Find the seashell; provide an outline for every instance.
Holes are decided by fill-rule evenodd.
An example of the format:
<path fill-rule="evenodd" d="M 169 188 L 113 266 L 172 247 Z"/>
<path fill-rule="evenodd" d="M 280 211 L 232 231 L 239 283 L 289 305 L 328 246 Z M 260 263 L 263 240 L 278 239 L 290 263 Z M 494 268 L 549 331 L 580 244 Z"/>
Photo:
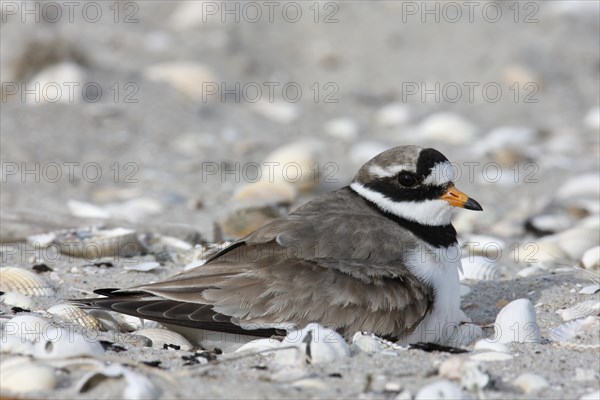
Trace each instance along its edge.
<path fill-rule="evenodd" d="M 383 351 L 381 342 L 371 335 L 366 335 L 361 332 L 356 332 L 352 339 L 351 351 L 355 354 L 361 352 L 369 354 L 379 353 Z"/>
<path fill-rule="evenodd" d="M 376 124 L 382 127 L 387 128 L 393 128 L 399 126 L 406 125 L 410 120 L 410 111 L 407 105 L 402 103 L 397 102 L 395 103 L 391 103 L 383 107 L 376 112 L 375 116 L 375 120 Z"/>
<path fill-rule="evenodd" d="M 41 359 L 60 359 L 78 357 L 95 356 L 104 354 L 104 347 L 96 340 L 66 329 L 51 327 L 44 331 L 43 337 L 35 344 L 32 355 L 36 358 Z"/>
<path fill-rule="evenodd" d="M 597 333 L 600 328 L 600 318 L 590 316 L 588 317 L 569 321 L 550 330 L 549 335 L 549 339 L 561 345 L 566 345 L 568 348 L 574 339 L 587 333 Z M 581 345 L 573 343 L 572 347 L 591 348 L 600 348 L 600 345 L 596 344 L 591 345 L 581 344 Z"/>
<path fill-rule="evenodd" d="M 10 306 L 19 307 L 25 309 L 30 309 L 33 303 L 32 298 L 21 293 L 17 292 L 7 292 L 0 296 L 0 302 Z"/>
<path fill-rule="evenodd" d="M 300 113 L 298 107 L 291 103 L 284 101 L 270 101 L 261 99 L 261 100 L 251 104 L 250 107 L 254 112 L 275 122 L 283 124 L 288 124 L 297 119 Z"/>
<path fill-rule="evenodd" d="M 135 400 L 142 399 L 158 399 L 161 393 L 160 389 L 147 377 L 141 374 L 132 371 L 119 364 L 111 364 L 89 372 L 83 376 L 75 386 L 76 392 L 81 393 L 87 392 L 107 378 L 124 378 L 126 383 L 122 394 L 122 398 Z"/>
<path fill-rule="evenodd" d="M 50 321 L 35 314 L 29 313 L 22 315 L 18 315 L 3 323 L 3 336 L 10 336 L 12 335 L 32 342 L 41 340 L 41 338 L 45 337 L 47 331 L 55 326 Z"/>
<path fill-rule="evenodd" d="M 491 361 L 489 362 L 498 361 L 507 361 L 512 359 L 514 357 L 510 354 L 492 351 L 494 352 L 484 352 L 475 354 L 470 357 L 471 360 L 478 361 Z"/>
<path fill-rule="evenodd" d="M 592 216 L 594 220 L 587 219 L 582 220 L 578 225 L 565 231 L 544 237 L 539 241 L 540 245 L 549 244 L 554 245 L 561 249 L 570 259 L 580 259 L 590 247 L 595 246 L 600 240 L 600 230 L 598 225 L 597 216 Z"/>
<path fill-rule="evenodd" d="M 63 254 L 86 259 L 96 259 L 104 257 L 121 256 L 131 256 L 140 253 L 142 246 L 134 230 L 123 228 L 108 229 L 100 227 L 92 227 L 82 229 L 72 230 L 57 236 L 54 242 Z"/>
<path fill-rule="evenodd" d="M 590 295 L 594 294 L 599 291 L 600 291 L 600 284 L 593 284 L 595 285 L 590 285 L 583 288 L 577 293 L 581 294 L 585 294 Z"/>
<path fill-rule="evenodd" d="M 109 211 L 102 207 L 92 203 L 81 201 L 71 199 L 67 201 L 67 206 L 71 214 L 76 217 L 85 218 L 107 219 L 111 217 L 111 215 Z"/>
<path fill-rule="evenodd" d="M 487 339 L 483 339 L 478 341 L 477 341 L 474 346 L 474 351 L 481 350 L 488 350 L 492 351 L 505 353 L 509 353 L 509 351 L 508 347 L 504 344 L 496 342 L 491 341 Z"/>
<path fill-rule="evenodd" d="M 291 184 L 300 192 L 310 192 L 320 183 L 319 166 L 317 161 L 318 157 L 321 152 L 322 144 L 314 140 L 303 140 L 290 143 L 276 149 L 265 157 L 263 164 L 273 166 L 272 170 L 269 170 L 262 174 L 261 180 L 266 180 L 270 182 L 282 181 Z"/>
<path fill-rule="evenodd" d="M 569 321 L 574 319 L 583 318 L 589 316 L 596 316 L 600 315 L 600 300 L 588 300 L 566 309 L 558 310 L 557 313 L 561 316 L 564 321 Z"/>
<path fill-rule="evenodd" d="M 567 201 L 578 198 L 593 198 L 597 199 L 600 198 L 600 189 L 598 183 L 600 180 L 600 174 L 591 173 L 589 174 L 584 174 L 573 176 L 562 186 L 556 191 L 556 198 L 565 201 Z"/>
<path fill-rule="evenodd" d="M 473 141 L 477 133 L 477 128 L 470 122 L 458 114 L 447 112 L 440 112 L 431 115 L 424 119 L 418 126 L 418 130 L 422 138 L 426 140 L 432 140 L 450 144 L 463 144 Z"/>
<path fill-rule="evenodd" d="M 503 240 L 495 237 L 483 235 L 469 235 L 464 242 L 460 244 L 468 250 L 470 256 L 483 256 L 489 260 L 492 261 L 499 259 L 502 254 L 502 252 L 506 247 L 506 242 Z"/>
<path fill-rule="evenodd" d="M 3 359 L 0 365 L 0 393 L 3 398 L 9 398 L 8 393 L 44 392 L 48 393 L 48 391 L 55 388 L 59 382 L 54 368 L 45 364 L 37 362 L 26 357 L 14 357 L 7 359 Z"/>
<path fill-rule="evenodd" d="M 147 67 L 141 72 L 146 80 L 157 82 L 163 82 L 169 85 L 186 98 L 193 101 L 202 101 L 204 93 L 204 87 L 206 83 L 212 83 L 216 82 L 216 77 L 211 69 L 207 66 L 203 64 L 183 61 L 174 61 L 172 62 L 164 62 Z"/>
<path fill-rule="evenodd" d="M 26 339 L 26 338 L 16 335 L 4 335 L 4 334 L 0 336 L 0 353 L 12 354 L 27 355 L 32 354 L 34 345 L 32 341 Z"/>
<path fill-rule="evenodd" d="M 525 373 L 518 376 L 513 383 L 515 387 L 519 388 L 522 391 L 527 394 L 531 394 L 536 393 L 550 387 L 546 379 L 536 374 L 530 373 Z"/>
<path fill-rule="evenodd" d="M 530 218 L 525 222 L 525 228 L 535 234 L 539 236 L 552 234 L 569 229 L 574 226 L 576 222 L 575 218 L 569 215 L 561 214 L 544 214 L 540 215 L 537 215 Z"/>
<path fill-rule="evenodd" d="M 591 130 L 599 130 L 600 128 L 600 108 L 596 107 L 589 110 L 584 119 L 584 123 L 587 128 Z M 600 398 L 600 396 L 597 397 Z"/>
<path fill-rule="evenodd" d="M 533 265 L 522 269 L 517 272 L 517 276 L 523 278 L 540 274 L 546 272 L 547 272 L 547 268 L 546 268 L 542 265 Z"/>
<path fill-rule="evenodd" d="M 179 346 L 180 350 L 188 351 L 194 346 L 184 337 L 179 333 L 166 329 L 148 328 L 146 329 L 141 329 L 132 333 L 149 338 L 152 342 L 152 347 L 161 349 L 167 346 Z"/>
<path fill-rule="evenodd" d="M 438 375 L 443 378 L 454 380 L 460 380 L 461 376 L 461 369 L 465 361 L 464 357 L 454 356 L 443 361 L 438 368 Z"/>
<path fill-rule="evenodd" d="M 359 134 L 359 126 L 353 119 L 349 118 L 337 118 L 331 120 L 326 123 L 324 129 L 326 134 L 330 137 L 349 141 L 356 140 Z"/>
<path fill-rule="evenodd" d="M 532 303 L 527 299 L 519 299 L 511 302 L 504 307 L 499 313 L 494 324 L 495 330 L 495 334 L 494 339 L 501 343 L 508 343 L 512 342 L 525 343 L 539 343 L 541 339 L 540 329 L 536 322 L 536 315 Z"/>
<path fill-rule="evenodd" d="M 273 350 L 278 348 L 281 346 L 281 342 L 277 340 L 270 338 L 259 339 L 253 340 L 243 345 L 239 348 L 234 351 L 237 353 L 246 352 L 253 353 L 257 353 L 268 352 L 269 350 Z"/>
<path fill-rule="evenodd" d="M 496 280 L 501 276 L 495 262 L 491 262 L 486 257 L 478 256 L 471 256 L 461 259 L 462 267 L 462 273 L 459 269 L 459 276 L 461 281 L 466 280 L 470 280 L 487 281 Z"/>
<path fill-rule="evenodd" d="M 279 208 L 271 205 L 266 205 L 264 206 L 252 206 L 235 209 L 230 212 L 220 223 L 221 228 L 224 233 L 234 238 L 240 238 L 246 236 L 265 224 L 282 216 L 283 214 Z"/>
<path fill-rule="evenodd" d="M 350 356 L 350 349 L 343 337 L 333 330 L 324 327 L 315 323 L 310 323 L 304 329 L 290 331 L 282 342 L 281 347 L 293 347 L 290 349 L 276 352 L 275 362 L 282 365 L 296 365 L 305 359 L 312 364 L 317 364 L 326 363 L 342 359 Z"/>
<path fill-rule="evenodd" d="M 129 271 L 148 272 L 156 270 L 160 268 L 161 264 L 157 262 L 145 262 L 147 263 L 143 263 L 134 265 L 127 265 L 123 267 L 123 269 Z"/>
<path fill-rule="evenodd" d="M 76 323 L 87 329 L 98 330 L 102 330 L 102 325 L 100 321 L 89 314 L 85 311 L 75 305 L 68 303 L 62 303 L 51 307 L 46 311 L 49 313 L 67 321 Z"/>
<path fill-rule="evenodd" d="M 461 399 L 465 398 L 465 394 L 462 391 L 459 386 L 452 382 L 445 380 L 440 380 L 424 387 L 419 390 L 416 395 L 415 400 L 434 400 L 457 399 Z"/>
<path fill-rule="evenodd" d="M 27 270 L 21 268 L 11 267 L 2 267 L 0 270 L 0 291 L 5 292 L 17 292 L 29 296 L 52 296 L 54 293 L 54 289 L 47 280 L 43 277 Z"/>
<path fill-rule="evenodd" d="M 600 268 L 600 246 L 596 246 L 586 251 L 581 258 L 580 263 L 581 266 L 586 269 L 599 270 Z"/>
<path fill-rule="evenodd" d="M 538 133 L 536 130 L 529 127 L 517 126 L 502 126 L 494 129 L 488 133 L 482 138 L 477 141 L 473 147 L 473 152 L 478 155 L 482 156 L 504 150 L 509 149 L 523 149 L 523 147 L 534 142 Z"/>

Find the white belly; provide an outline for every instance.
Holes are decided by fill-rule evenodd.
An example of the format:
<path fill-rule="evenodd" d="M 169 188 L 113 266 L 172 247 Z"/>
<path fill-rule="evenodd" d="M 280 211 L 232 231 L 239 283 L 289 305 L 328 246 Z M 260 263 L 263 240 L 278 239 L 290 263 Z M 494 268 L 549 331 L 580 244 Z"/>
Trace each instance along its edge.
<path fill-rule="evenodd" d="M 447 249 L 436 249 L 424 244 L 422 251 L 418 251 L 407 263 L 411 271 L 422 281 L 433 287 L 435 295 L 435 300 L 431 312 L 426 316 L 413 333 L 402 341 L 407 343 L 428 342 L 450 345 L 458 345 L 472 341 L 474 337 L 468 333 L 469 329 L 473 330 L 472 326 L 461 326 L 461 322 L 469 321 L 460 308 L 460 284 L 458 270 L 461 266 L 460 249 L 456 246 L 452 246 Z"/>

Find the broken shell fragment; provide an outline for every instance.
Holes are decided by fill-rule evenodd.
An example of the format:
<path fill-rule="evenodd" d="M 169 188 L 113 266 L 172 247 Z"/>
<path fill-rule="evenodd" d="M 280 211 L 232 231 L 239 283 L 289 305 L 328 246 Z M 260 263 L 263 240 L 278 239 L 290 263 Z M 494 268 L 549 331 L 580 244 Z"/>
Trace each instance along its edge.
<path fill-rule="evenodd" d="M 600 327 L 600 317 L 590 317 L 573 320 L 560 325 L 550 330 L 549 335 L 549 339 L 563 346 L 582 349 L 592 348 L 596 349 L 600 348 L 597 337 L 595 337 L 595 344 L 574 343 L 574 339 L 583 337 L 588 334 L 598 334 Z"/>
<path fill-rule="evenodd" d="M 581 318 L 589 316 L 596 316 L 600 315 L 600 300 L 588 300 L 571 307 L 561 310 L 556 311 L 561 317 L 565 321 Z"/>
<path fill-rule="evenodd" d="M 366 335 L 361 332 L 358 332 L 353 335 L 351 349 L 353 353 L 357 353 L 361 352 L 369 354 L 380 353 L 382 350 L 382 346 L 381 341 L 377 340 L 374 336 L 366 334 Z"/>
<path fill-rule="evenodd" d="M 0 291 L 5 292 L 17 292 L 29 296 L 52 296 L 54 293 L 54 289 L 47 280 L 43 277 L 27 270 L 21 268 L 11 267 L 0 268 Z"/>

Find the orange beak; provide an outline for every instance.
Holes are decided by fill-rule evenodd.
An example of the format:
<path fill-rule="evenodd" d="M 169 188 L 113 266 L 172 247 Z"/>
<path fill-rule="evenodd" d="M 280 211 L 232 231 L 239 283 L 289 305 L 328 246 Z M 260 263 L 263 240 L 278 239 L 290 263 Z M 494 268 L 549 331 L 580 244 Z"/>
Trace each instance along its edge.
<path fill-rule="evenodd" d="M 456 189 L 454 185 L 451 185 L 446 192 L 439 198 L 446 201 L 452 206 L 463 208 L 471 210 L 481 211 L 483 210 L 480 204 L 476 201 L 457 189 Z"/>

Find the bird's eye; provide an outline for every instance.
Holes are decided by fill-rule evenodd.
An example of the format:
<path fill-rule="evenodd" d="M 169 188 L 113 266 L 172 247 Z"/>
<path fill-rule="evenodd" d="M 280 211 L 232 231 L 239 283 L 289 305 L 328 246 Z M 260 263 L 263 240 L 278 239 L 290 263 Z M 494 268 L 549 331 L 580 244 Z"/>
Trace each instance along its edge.
<path fill-rule="evenodd" d="M 416 177 L 412 174 L 408 172 L 401 172 L 398 176 L 398 181 L 402 186 L 406 187 L 410 187 L 414 186 L 417 182 L 417 181 Z"/>

